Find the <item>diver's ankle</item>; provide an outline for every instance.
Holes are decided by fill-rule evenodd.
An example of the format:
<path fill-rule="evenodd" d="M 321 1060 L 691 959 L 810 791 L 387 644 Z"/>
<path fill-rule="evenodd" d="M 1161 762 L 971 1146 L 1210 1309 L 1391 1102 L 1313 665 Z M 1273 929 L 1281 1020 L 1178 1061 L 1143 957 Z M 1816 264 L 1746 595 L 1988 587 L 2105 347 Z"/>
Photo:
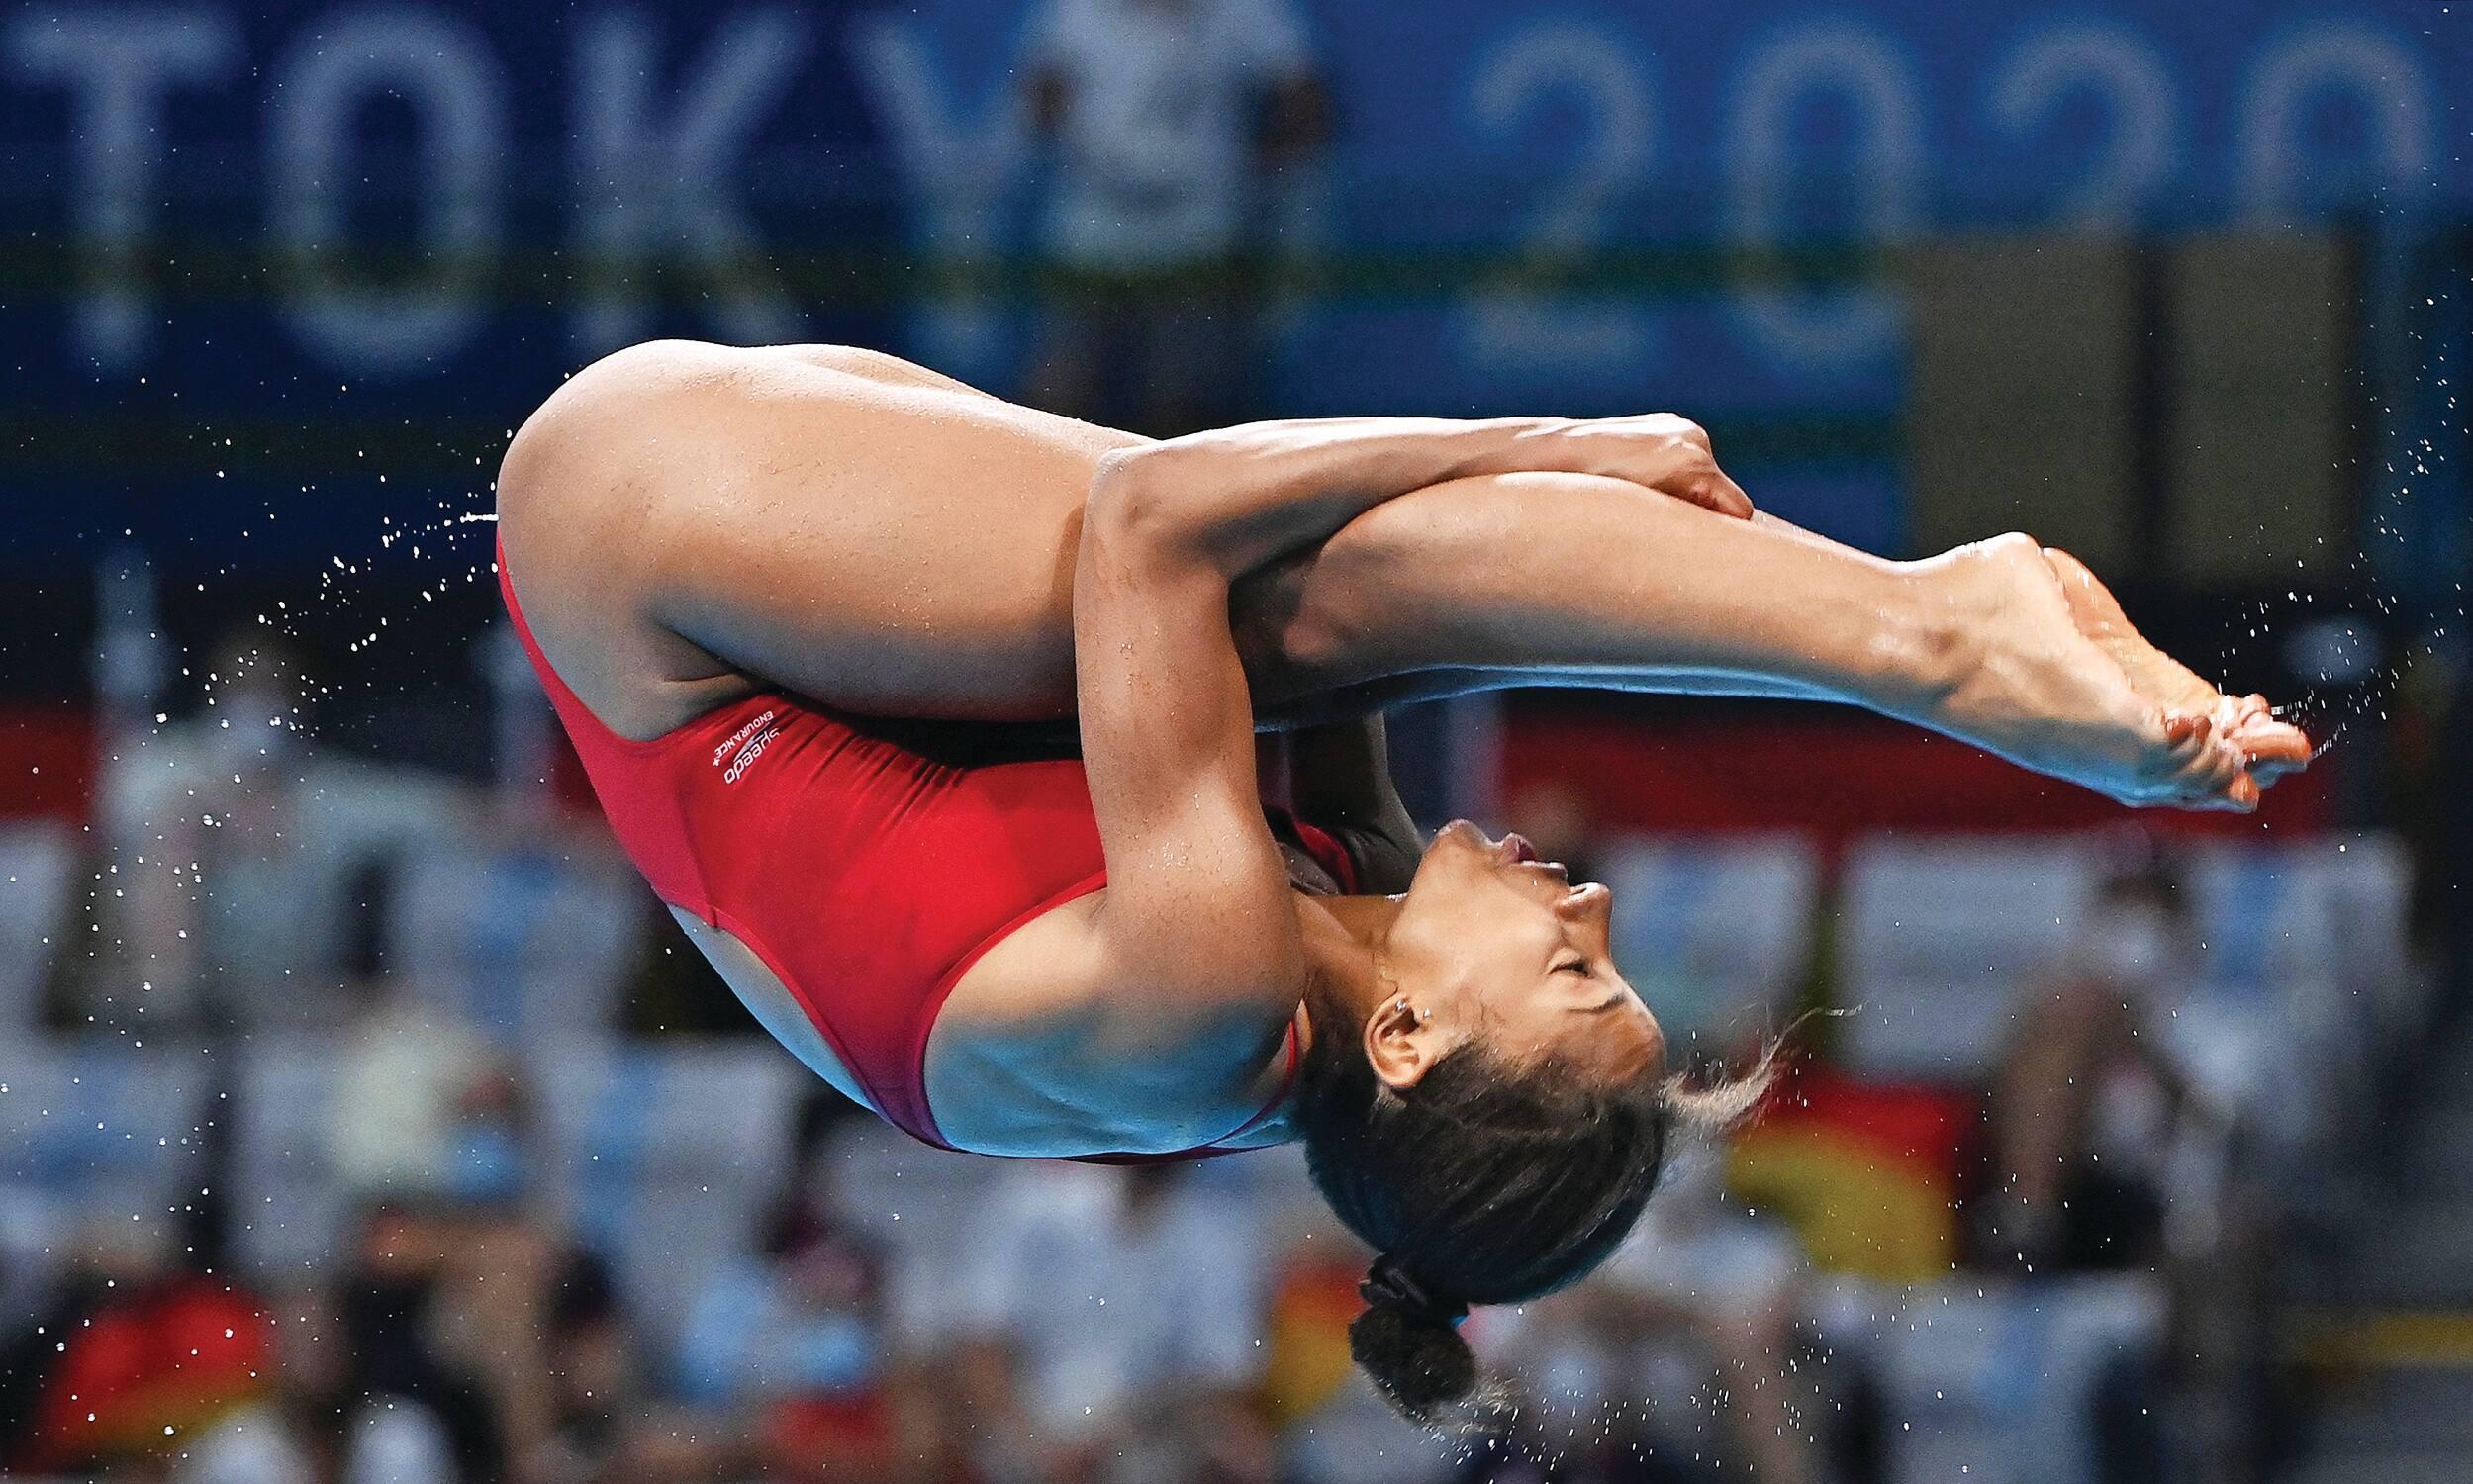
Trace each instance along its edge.
<path fill-rule="evenodd" d="M 1888 604 L 1874 644 L 1877 682 L 1866 702 L 1890 714 L 1931 725 L 1948 718 L 1953 697 L 1985 666 L 1988 623 L 1996 597 L 1987 592 L 1986 573 L 1973 548 L 1961 548 L 1936 557 L 1894 564 L 1895 597 Z"/>

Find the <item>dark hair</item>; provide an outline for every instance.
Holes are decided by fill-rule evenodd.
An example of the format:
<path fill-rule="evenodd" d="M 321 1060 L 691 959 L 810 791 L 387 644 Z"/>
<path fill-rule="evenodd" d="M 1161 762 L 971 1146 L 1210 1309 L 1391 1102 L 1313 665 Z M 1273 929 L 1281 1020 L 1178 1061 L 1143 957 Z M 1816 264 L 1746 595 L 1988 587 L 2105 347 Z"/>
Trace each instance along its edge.
<path fill-rule="evenodd" d="M 1455 1326 L 1469 1304 L 1513 1303 L 1541 1296 L 1577 1281 L 1605 1259 L 1631 1231 L 1656 1185 L 1674 1130 L 1719 1130 L 1740 1120 L 1765 1092 L 1776 1055 L 1774 1043 L 1744 1078 L 1701 1088 L 1654 1067 L 1635 1080 L 1610 1085 L 1550 1059 L 1515 1065 L 1482 1045 L 1465 1045 L 1445 1055 L 1404 1094 L 1376 1077 L 1351 1016 L 1317 996 L 1307 1001 L 1315 1030 L 1299 1079 L 1297 1104 L 1310 1177 L 1338 1217 L 1380 1253 L 1361 1290 L 1371 1306 L 1350 1326 L 1351 1353 L 1394 1407 L 1409 1419 L 1449 1433 L 1491 1433 L 1509 1422 L 1510 1400 L 1500 1383 L 1483 1375 Z"/>

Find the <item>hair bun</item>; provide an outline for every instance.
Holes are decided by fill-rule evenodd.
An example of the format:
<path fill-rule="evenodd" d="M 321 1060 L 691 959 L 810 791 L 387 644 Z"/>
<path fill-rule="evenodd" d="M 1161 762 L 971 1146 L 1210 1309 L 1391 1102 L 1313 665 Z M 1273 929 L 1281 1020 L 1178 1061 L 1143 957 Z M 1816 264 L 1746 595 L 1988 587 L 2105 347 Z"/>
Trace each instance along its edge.
<path fill-rule="evenodd" d="M 1410 1421 L 1463 1439 L 1501 1433 L 1514 1411 L 1509 1394 L 1499 1382 L 1482 1374 L 1473 1351 L 1451 1323 L 1427 1318 L 1388 1303 L 1379 1303 L 1357 1316 L 1349 1330 L 1351 1354 L 1390 1405 Z"/>
<path fill-rule="evenodd" d="M 1369 1308 L 1349 1326 L 1352 1355 L 1395 1409 L 1411 1420 L 1452 1435 L 1491 1434 L 1501 1427 L 1512 1411 L 1506 1390 L 1480 1372 L 1474 1354 L 1456 1330 L 1469 1306 L 1420 1282 L 1387 1252 L 1377 1258 L 1358 1288 Z"/>

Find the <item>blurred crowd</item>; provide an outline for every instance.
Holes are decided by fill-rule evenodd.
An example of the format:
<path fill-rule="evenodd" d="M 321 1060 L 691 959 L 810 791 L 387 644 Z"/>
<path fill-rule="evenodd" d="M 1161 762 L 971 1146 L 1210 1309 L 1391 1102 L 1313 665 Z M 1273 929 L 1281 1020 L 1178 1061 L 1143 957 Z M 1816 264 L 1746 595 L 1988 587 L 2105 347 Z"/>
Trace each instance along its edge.
<path fill-rule="evenodd" d="M 736 1019 L 584 808 L 351 760 L 312 740 L 313 691 L 286 645 L 238 635 L 199 674 L 207 704 L 116 736 L 64 942 L 18 1023 L 65 1071 L 0 1089 L 0 1112 L 28 1153 L 0 1174 L 1 1459 L 14 1475 L 316 1484 L 854 1479 L 991 1484 L 1755 1479 L 1819 1484 L 1926 1477 L 1911 1432 L 1956 1373 L 2032 1392 L 1981 1410 L 2005 1429 L 2031 1414 L 2088 1481 L 2168 1478 L 2177 1406 L 2237 1344 L 2175 1345 L 2246 1323 L 2267 1227 L 2224 1193 L 2222 1149 L 2240 1113 L 2171 1036 L 2206 951 L 2177 855 L 2142 838 L 2091 842 L 2083 893 L 2032 904 L 2065 926 L 2031 974 L 1988 990 L 2005 1007 L 1970 1072 L 1931 1083 L 1863 1073 L 1859 1038 L 1823 1018 L 1794 1033 L 1806 1055 L 1765 1119 L 1727 1147 L 1685 1153 L 1632 1243 L 1586 1283 L 1523 1310 L 1481 1312 L 1470 1333 L 1527 1398 L 1517 1438 L 1474 1456 L 1404 1431 L 1354 1377 L 1344 1339 L 1367 1254 L 1318 1210 L 1291 1150 L 1166 1169 L 981 1160 L 902 1147 Z M 1842 1001 L 1812 928 L 1833 900 L 1786 888 L 1776 848 L 1626 841 L 1600 832 L 1574 792 L 1543 787 L 1507 805 L 1541 848 L 1619 885 L 1644 920 L 1617 948 L 1680 1044 L 1705 1061 L 1740 1058 L 1801 1006 Z M 562 1139 L 560 1124 L 651 1118 L 652 1083 L 560 1081 L 577 1037 L 641 1049 L 715 1047 L 735 1072 L 676 1068 L 687 1161 L 664 1182 L 595 1191 L 592 1166 L 650 1162 L 654 1132 Z M 100 1147 L 45 1142 L 86 1116 L 103 1138 L 179 1144 L 155 1185 L 96 1183 Z M 102 1091 L 107 1057 L 185 1067 L 185 1099 L 149 1119 Z M 2039 1331 L 2033 1355 L 1974 1356 L 2024 1314 L 2081 1316 Z M 1784 924 L 1771 962 L 1745 956 L 1766 916 Z M 730 1155 L 722 1132 L 745 1124 L 760 1155 Z M 291 1078 L 240 1074 L 287 1056 Z"/>

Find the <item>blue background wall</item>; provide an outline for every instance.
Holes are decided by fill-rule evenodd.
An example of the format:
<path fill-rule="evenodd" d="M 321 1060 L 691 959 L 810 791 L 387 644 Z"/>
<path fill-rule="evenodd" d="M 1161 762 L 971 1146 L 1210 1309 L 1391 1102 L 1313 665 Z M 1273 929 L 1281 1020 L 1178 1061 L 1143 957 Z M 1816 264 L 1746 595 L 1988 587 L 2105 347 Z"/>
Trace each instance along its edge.
<path fill-rule="evenodd" d="M 0 12 L 0 464 L 12 482 L 7 562 L 50 567 L 127 528 L 175 564 L 286 563 L 370 542 L 381 521 L 480 509 L 495 442 L 568 368 L 652 332 L 880 342 L 1001 388 L 1019 355 L 1025 318 L 1004 267 L 1023 244 L 1037 166 L 1014 114 L 1008 66 L 1026 8 L 1014 0 L 928 0 L 915 6 L 90 5 L 54 0 Z M 2473 7 L 2445 2 L 2005 6 L 1938 0 L 1872 5 L 1355 3 L 1305 7 L 1340 99 L 1338 147 L 1266 206 L 1293 286 L 1278 313 L 1271 411 L 1607 411 L 1672 405 L 1771 431 L 1754 446 L 1770 504 L 1859 541 L 1897 545 L 1902 315 L 1876 249 L 1948 230 L 2186 229 L 2336 219 L 2382 241 L 2413 241 L 2473 205 Z M 974 270 L 976 289 L 926 301 L 932 270 Z M 337 259 L 374 271 L 374 282 L 320 277 Z"/>

